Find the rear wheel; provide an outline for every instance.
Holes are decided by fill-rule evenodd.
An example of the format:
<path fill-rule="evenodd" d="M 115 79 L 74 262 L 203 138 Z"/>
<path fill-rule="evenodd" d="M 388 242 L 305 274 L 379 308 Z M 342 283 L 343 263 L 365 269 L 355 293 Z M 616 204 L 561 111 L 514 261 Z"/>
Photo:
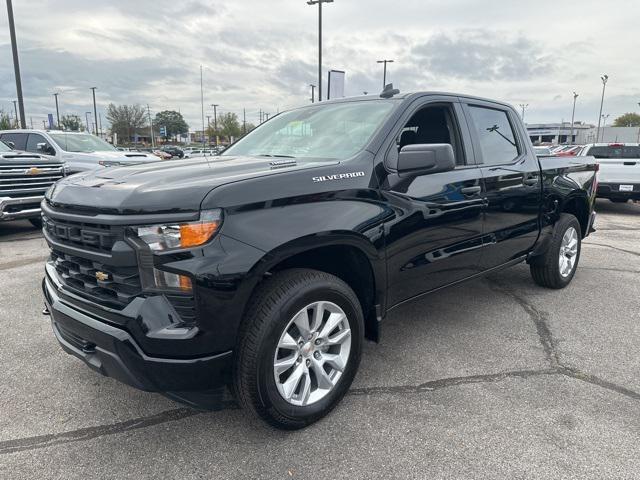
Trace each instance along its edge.
<path fill-rule="evenodd" d="M 543 255 L 534 258 L 530 264 L 530 271 L 535 282 L 543 287 L 558 289 L 563 288 L 569 284 L 575 274 L 579 260 L 581 249 L 581 227 L 576 217 L 570 214 L 562 213 L 555 226 L 554 233 L 547 250 Z"/>
<path fill-rule="evenodd" d="M 286 429 L 300 429 L 316 421 L 331 411 L 346 393 L 357 371 L 361 353 L 364 321 L 358 298 L 348 285 L 335 276 L 314 270 L 294 269 L 277 273 L 261 286 L 249 306 L 241 329 L 234 369 L 234 389 L 241 404 L 275 427 Z"/>

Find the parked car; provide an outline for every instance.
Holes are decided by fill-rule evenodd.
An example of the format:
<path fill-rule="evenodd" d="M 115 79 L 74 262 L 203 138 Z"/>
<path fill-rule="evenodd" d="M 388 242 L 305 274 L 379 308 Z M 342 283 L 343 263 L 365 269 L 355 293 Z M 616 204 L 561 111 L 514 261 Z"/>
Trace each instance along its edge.
<path fill-rule="evenodd" d="M 207 149 L 201 150 L 203 149 L 192 149 L 194 150 L 186 151 L 184 154 L 184 158 L 195 158 L 207 156 L 213 156 L 217 155 L 213 150 Z"/>
<path fill-rule="evenodd" d="M 534 149 L 534 153 L 538 156 L 552 156 L 551 151 L 549 147 L 534 146 L 533 149 Z"/>
<path fill-rule="evenodd" d="M 122 152 L 96 136 L 86 133 L 51 130 L 27 130 L 8 130 L 0 131 L 0 140 L 11 144 L 15 149 L 37 154 L 62 162 L 67 166 L 70 173 L 75 173 L 105 167 L 130 165 L 158 161 L 155 157 L 139 152 Z"/>
<path fill-rule="evenodd" d="M 171 155 L 171 157 L 179 158 L 183 158 L 184 154 L 183 150 L 176 146 L 166 145 L 160 148 L 160 150 Z"/>
<path fill-rule="evenodd" d="M 0 221 L 27 219 L 36 227 L 42 227 L 40 216 L 40 204 L 44 197 L 44 192 L 65 175 L 65 170 L 61 162 L 36 154 L 16 151 L 0 140 Z"/>
<path fill-rule="evenodd" d="M 597 197 L 602 198 L 607 198 L 613 202 L 620 203 L 625 203 L 629 200 L 640 200 L 640 143 L 596 143 L 587 145 L 580 151 L 580 156 L 590 156 L 595 157 L 599 166 Z"/>
<path fill-rule="evenodd" d="M 172 158 L 171 154 L 165 151 L 158 149 L 154 149 L 150 152 L 157 157 L 158 157 L 163 160 L 168 160 Z"/>
<path fill-rule="evenodd" d="M 594 230 L 595 159 L 537 158 L 519 115 L 510 105 L 479 98 L 437 93 L 400 94 L 386 88 L 382 95 L 325 101 L 285 112 L 256 128 L 211 162 L 205 158 L 91 172 L 58 184 L 44 201 L 45 237 L 52 251 L 42 289 L 55 334 L 63 349 L 99 372 L 144 390 L 171 392 L 171 397 L 196 404 L 198 392 L 232 384 L 241 405 L 278 428 L 302 428 L 326 415 L 344 396 L 357 372 L 364 339 L 379 340 L 384 317 L 393 308 L 423 295 L 525 261 L 536 284 L 557 289 L 568 286 L 577 270 L 582 239 Z M 72 225 L 80 225 L 81 241 L 72 241 L 66 234 Z"/>
<path fill-rule="evenodd" d="M 575 156 L 579 153 L 583 146 L 579 145 L 572 145 L 574 146 L 570 146 L 566 147 L 555 153 L 555 156 Z"/>

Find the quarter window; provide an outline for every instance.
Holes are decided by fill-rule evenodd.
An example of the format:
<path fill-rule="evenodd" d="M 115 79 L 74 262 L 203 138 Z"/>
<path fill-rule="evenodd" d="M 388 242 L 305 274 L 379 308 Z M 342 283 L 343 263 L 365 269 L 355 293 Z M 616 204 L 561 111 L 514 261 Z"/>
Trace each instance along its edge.
<path fill-rule="evenodd" d="M 518 157 L 519 153 L 514 131 L 509 119 L 506 111 L 489 108 L 474 106 L 469 107 L 472 120 L 479 141 L 484 165 L 498 165 L 510 163 Z"/>

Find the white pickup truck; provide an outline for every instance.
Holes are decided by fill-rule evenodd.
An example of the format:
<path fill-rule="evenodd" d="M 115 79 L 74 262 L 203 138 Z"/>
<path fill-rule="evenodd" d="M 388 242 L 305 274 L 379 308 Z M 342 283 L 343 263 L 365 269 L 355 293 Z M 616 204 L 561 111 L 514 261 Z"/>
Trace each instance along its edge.
<path fill-rule="evenodd" d="M 88 133 L 51 130 L 37 130 L 24 129 L 20 130 L 8 130 L 0 131 L 0 140 L 17 150 L 33 153 L 64 163 L 69 174 L 105 167 L 131 165 L 159 161 L 157 156 L 141 152 L 122 152 L 98 137 Z"/>
<path fill-rule="evenodd" d="M 597 197 L 609 199 L 613 202 L 625 203 L 629 200 L 640 200 L 640 143 L 597 143 L 584 146 L 578 156 L 592 156 L 596 158 L 599 165 Z"/>

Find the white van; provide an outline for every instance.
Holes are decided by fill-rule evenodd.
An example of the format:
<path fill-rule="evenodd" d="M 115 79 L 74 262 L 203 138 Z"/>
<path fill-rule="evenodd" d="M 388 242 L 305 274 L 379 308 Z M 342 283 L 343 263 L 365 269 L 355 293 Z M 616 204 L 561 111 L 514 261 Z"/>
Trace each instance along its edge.
<path fill-rule="evenodd" d="M 75 173 L 104 167 L 145 163 L 160 160 L 156 156 L 143 152 L 127 152 L 119 151 L 113 146 L 96 136 L 87 133 L 52 130 L 38 130 L 22 129 L 0 131 L 0 139 L 17 150 L 39 154 L 65 163 L 68 173 Z"/>

